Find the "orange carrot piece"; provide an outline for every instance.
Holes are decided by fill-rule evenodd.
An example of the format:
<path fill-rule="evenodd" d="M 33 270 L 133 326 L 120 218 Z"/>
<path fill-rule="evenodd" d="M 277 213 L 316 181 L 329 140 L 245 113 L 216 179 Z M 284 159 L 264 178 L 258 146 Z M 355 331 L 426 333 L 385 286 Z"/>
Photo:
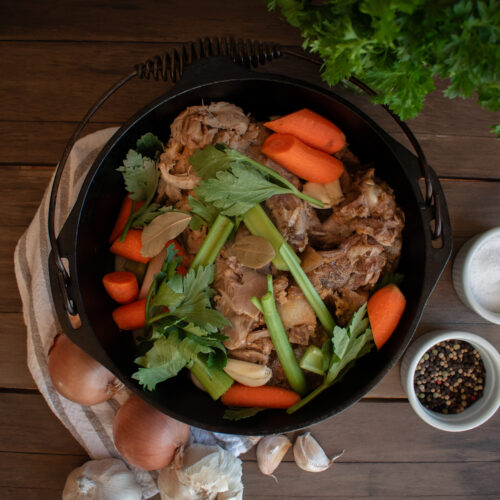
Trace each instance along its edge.
<path fill-rule="evenodd" d="M 117 271 L 106 274 L 103 278 L 103 284 L 107 292 L 113 300 L 121 304 L 127 304 L 137 299 L 139 288 L 136 276 L 132 272 L 124 271 Z"/>
<path fill-rule="evenodd" d="M 115 254 L 137 262 L 147 263 L 152 259 L 149 257 L 145 257 L 141 254 L 142 242 L 142 231 L 135 229 L 129 229 L 124 241 L 120 241 L 120 236 L 116 239 L 110 248 L 110 251 Z"/>
<path fill-rule="evenodd" d="M 124 199 L 117 219 L 114 226 L 109 239 L 110 243 L 114 242 L 121 234 L 126 225 L 131 213 L 132 207 L 132 202 L 131 198 L 127 195 Z M 134 209 L 134 213 L 138 211 L 144 203 L 143 201 L 136 201 Z"/>
<path fill-rule="evenodd" d="M 405 297 L 399 288 L 393 284 L 389 284 L 375 292 L 368 301 L 367 306 L 368 315 L 375 343 L 379 350 L 390 337 L 395 330 L 403 314 L 406 305 L 406 301 Z"/>
<path fill-rule="evenodd" d="M 117 325 L 122 330 L 132 330 L 144 327 L 146 322 L 145 315 L 145 311 L 146 299 L 143 299 L 121 306 L 115 309 L 112 314 L 113 319 Z"/>
<path fill-rule="evenodd" d="M 293 136 L 288 134 L 272 134 L 265 141 L 261 149 L 264 154 L 284 167 L 299 177 L 308 181 L 322 184 L 326 184 L 337 179 L 342 175 L 344 168 L 342 162 L 322 151 L 312 148 Z"/>
<path fill-rule="evenodd" d="M 334 153 L 342 149 L 346 143 L 346 139 L 344 133 L 332 122 L 320 115 L 308 109 L 303 109 L 263 124 L 268 128 L 278 133 L 290 134 L 294 136 L 310 146 L 330 154 Z"/>
<path fill-rule="evenodd" d="M 269 408 L 286 409 L 294 405 L 301 399 L 300 395 L 290 390 L 279 387 L 267 386 L 251 387 L 235 383 L 221 396 L 222 403 L 227 406 Z"/>

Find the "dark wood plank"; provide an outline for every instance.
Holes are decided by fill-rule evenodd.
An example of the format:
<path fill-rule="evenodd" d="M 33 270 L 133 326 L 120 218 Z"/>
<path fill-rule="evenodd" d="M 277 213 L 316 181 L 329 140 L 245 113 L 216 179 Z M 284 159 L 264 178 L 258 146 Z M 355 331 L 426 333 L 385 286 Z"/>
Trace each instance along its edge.
<path fill-rule="evenodd" d="M 21 313 L 0 313 L 0 388 L 21 389 L 36 389 L 36 385 L 27 367 L 26 328 Z"/>
<path fill-rule="evenodd" d="M 409 494 L 422 497 L 426 496 L 434 498 L 439 495 L 446 496 L 477 494 L 479 492 L 483 495 L 500 495 L 500 484 L 497 479 L 499 462 L 485 463 L 481 462 L 467 463 L 369 463 L 357 464 L 338 461 L 329 471 L 312 476 L 301 470 L 294 463 L 283 463 L 276 472 L 278 484 L 271 478 L 263 478 L 255 463 L 244 462 L 245 493 L 251 497 L 253 495 L 264 500 L 280 497 L 309 498 L 329 498 L 336 497 L 336 493 L 348 492 L 349 497 L 356 498 L 362 497 L 405 498 Z"/>
<path fill-rule="evenodd" d="M 169 41 L 185 41 L 207 36 L 221 36 L 232 35 L 243 38 L 259 39 L 287 44 L 300 44 L 299 32 L 290 26 L 276 13 L 268 12 L 265 1 L 257 0 L 248 0 L 244 2 L 222 2 L 215 0 L 191 0 L 187 9 L 184 0 L 170 0 L 166 2 L 159 2 L 152 0 L 144 0 L 140 2 L 117 2 L 113 3 L 83 0 L 73 0 L 70 5 L 63 0 L 54 0 L 49 10 L 35 0 L 23 0 L 19 2 L 4 0 L 0 6 L 0 40 L 62 40 L 163 42 L 167 37 Z"/>
<path fill-rule="evenodd" d="M 51 411 L 40 394 L 32 394 L 0 393 L 0 452 L 31 453 L 38 453 L 86 456 L 88 455 Z"/>
<path fill-rule="evenodd" d="M 353 463 L 370 463 L 374 462 L 399 463 L 430 462 L 441 463 L 464 462 L 500 462 L 500 414 L 495 415 L 481 427 L 461 434 L 458 442 L 456 434 L 439 431 L 421 421 L 406 402 L 384 402 L 362 401 L 331 419 L 316 425 L 310 429 L 314 436 L 330 455 L 346 449 L 341 461 Z M 41 395 L 0 393 L 0 452 L 11 452 L 36 454 L 40 453 L 85 456 L 85 452 L 48 408 Z M 254 449 L 241 457 L 246 461 L 256 461 Z M 290 450 L 284 460 L 293 463 L 293 455 Z M 292 440 L 304 430 L 289 436 Z M 411 425 L 411 433 L 407 432 Z"/>

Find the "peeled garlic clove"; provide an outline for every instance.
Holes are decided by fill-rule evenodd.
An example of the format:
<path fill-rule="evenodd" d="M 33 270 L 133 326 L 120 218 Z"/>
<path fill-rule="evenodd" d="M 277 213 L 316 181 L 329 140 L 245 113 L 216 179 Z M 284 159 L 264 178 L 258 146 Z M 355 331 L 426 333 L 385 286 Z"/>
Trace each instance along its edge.
<path fill-rule="evenodd" d="M 333 463 L 337 459 L 343 455 L 344 451 L 330 459 L 328 457 L 319 444 L 311 434 L 307 432 L 296 439 L 293 449 L 294 456 L 296 464 L 303 470 L 311 472 L 321 472 L 327 470 Z"/>
<path fill-rule="evenodd" d="M 236 381 L 244 385 L 254 387 L 265 385 L 270 379 L 272 375 L 272 370 L 267 366 L 235 359 L 228 359 L 227 363 L 224 369 L 225 372 Z"/>
<path fill-rule="evenodd" d="M 262 438 L 259 442 L 257 448 L 257 461 L 260 471 L 265 475 L 271 475 L 281 462 L 288 449 L 290 448 L 292 443 L 290 441 L 285 435 L 272 435 Z"/>

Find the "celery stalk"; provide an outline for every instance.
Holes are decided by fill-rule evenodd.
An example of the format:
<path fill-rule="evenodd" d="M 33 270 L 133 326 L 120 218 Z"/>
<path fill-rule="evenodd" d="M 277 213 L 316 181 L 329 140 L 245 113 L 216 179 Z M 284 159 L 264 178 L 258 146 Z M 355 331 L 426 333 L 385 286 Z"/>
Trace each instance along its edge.
<path fill-rule="evenodd" d="M 193 361 L 193 362 L 189 369 L 207 391 L 211 397 L 215 400 L 219 399 L 229 388 L 233 384 L 233 379 L 222 370 L 213 368 L 209 368 L 205 361 L 198 355 Z"/>
<path fill-rule="evenodd" d="M 294 405 L 286 410 L 288 414 L 292 414 L 304 406 L 318 395 L 331 386 L 331 384 L 324 382 L 309 394 Z"/>
<path fill-rule="evenodd" d="M 315 373 L 319 375 L 325 375 L 325 372 L 323 368 L 323 353 L 320 348 L 314 345 L 310 345 L 306 350 L 301 359 L 299 364 L 302 369 Z"/>
<path fill-rule="evenodd" d="M 261 298 L 260 303 L 268 330 L 283 369 L 292 389 L 303 396 L 307 391 L 307 386 L 305 377 L 299 365 L 294 353 L 282 322 L 276 307 L 273 293 L 272 280 L 272 275 L 267 275 L 268 287 L 268 292 Z"/>
<path fill-rule="evenodd" d="M 227 217 L 219 214 L 210 229 L 200 249 L 196 255 L 190 267 L 190 268 L 195 270 L 200 266 L 206 266 L 214 263 L 219 253 L 233 229 L 234 223 Z"/>
<path fill-rule="evenodd" d="M 335 323 L 329 311 L 299 263 L 297 263 L 295 254 L 288 244 L 285 243 L 280 246 L 279 252 L 283 259 L 289 267 L 292 275 L 309 303 L 315 312 L 322 325 L 330 336 L 333 334 L 333 328 L 335 327 Z"/>
<path fill-rule="evenodd" d="M 264 211 L 260 204 L 257 204 L 243 216 L 243 221 L 245 225 L 252 234 L 263 237 L 269 241 L 273 247 L 276 255 L 272 261 L 275 267 L 280 270 L 285 271 L 289 270 L 289 268 L 283 259 L 279 252 L 279 250 L 282 244 L 286 243 L 282 235 Z M 300 263 L 298 257 L 294 254 L 296 260 Z"/>

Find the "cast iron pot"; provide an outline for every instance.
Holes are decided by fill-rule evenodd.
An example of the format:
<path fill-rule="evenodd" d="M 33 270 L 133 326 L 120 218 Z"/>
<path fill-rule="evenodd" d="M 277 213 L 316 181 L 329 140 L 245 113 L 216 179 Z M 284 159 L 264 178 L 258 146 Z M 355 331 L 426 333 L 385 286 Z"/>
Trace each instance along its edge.
<path fill-rule="evenodd" d="M 111 138 L 97 157 L 84 182 L 77 200 L 54 245 L 49 262 L 54 303 L 63 329 L 70 339 L 109 369 L 130 389 L 159 410 L 183 422 L 216 432 L 255 435 L 287 432 L 309 426 L 339 413 L 367 394 L 394 366 L 411 340 L 427 301 L 451 253 L 451 230 L 444 195 L 435 173 L 428 167 L 426 174 L 428 185 L 432 192 L 426 201 L 418 184 L 423 175 L 417 158 L 387 134 L 362 112 L 334 93 L 301 81 L 271 74 L 258 73 L 241 67 L 226 59 L 213 58 L 198 61 L 189 66 L 173 89 L 144 108 L 124 124 Z M 351 149 L 365 163 L 374 162 L 377 176 L 386 181 L 394 190 L 398 204 L 404 211 L 406 219 L 399 271 L 405 276 L 402 288 L 407 300 L 407 307 L 398 328 L 383 348 L 362 358 L 344 378 L 291 416 L 280 410 L 267 410 L 251 418 L 234 422 L 223 419 L 224 406 L 195 387 L 185 373 L 158 385 L 154 392 L 146 392 L 130 377 L 137 368 L 133 361 L 136 356 L 132 335 L 119 331 L 112 319 L 111 312 L 116 305 L 107 295 L 102 285 L 102 276 L 113 269 L 114 258 L 109 251 L 108 238 L 125 194 L 122 176 L 116 169 L 139 136 L 150 131 L 166 142 L 169 136 L 169 125 L 185 107 L 219 100 L 234 103 L 258 120 L 266 120 L 271 115 L 281 115 L 306 107 L 318 112 L 335 122 L 345 133 Z M 82 326 L 74 330 L 68 316 L 68 309 L 78 313 Z M 68 259 L 68 277 L 56 265 L 60 256 Z M 435 235 L 438 225 L 440 237 Z"/>

